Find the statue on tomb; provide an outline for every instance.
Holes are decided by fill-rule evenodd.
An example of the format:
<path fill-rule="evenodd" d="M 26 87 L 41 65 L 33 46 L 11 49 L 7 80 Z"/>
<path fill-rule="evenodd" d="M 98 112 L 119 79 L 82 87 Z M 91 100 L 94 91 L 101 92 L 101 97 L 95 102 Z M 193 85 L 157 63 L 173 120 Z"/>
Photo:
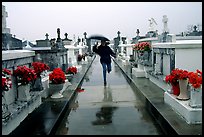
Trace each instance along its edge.
<path fill-rule="evenodd" d="M 155 20 L 153 19 L 155 18 L 152 18 L 148 19 L 148 20 L 150 24 L 149 25 L 149 32 L 152 31 L 154 31 L 152 32 L 156 31 L 156 26 L 157 24 Z"/>
<path fill-rule="evenodd" d="M 167 15 L 164 15 L 162 21 L 164 25 L 164 27 L 163 32 L 164 32 L 168 33 L 169 31 L 168 26 L 167 28 L 167 24 L 168 20 Z"/>

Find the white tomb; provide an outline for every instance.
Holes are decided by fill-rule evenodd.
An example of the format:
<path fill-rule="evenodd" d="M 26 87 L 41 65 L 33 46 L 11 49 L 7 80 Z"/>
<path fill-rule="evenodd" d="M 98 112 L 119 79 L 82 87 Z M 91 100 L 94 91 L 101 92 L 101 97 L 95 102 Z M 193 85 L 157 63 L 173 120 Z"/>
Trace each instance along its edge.
<path fill-rule="evenodd" d="M 75 46 L 73 44 L 71 45 L 64 45 L 65 48 L 69 50 L 67 51 L 68 53 L 67 58 L 69 66 L 75 66 L 76 67 L 78 72 L 80 72 L 82 68 L 81 64 L 80 66 L 79 64 L 78 66 L 77 59 L 75 52 L 75 51 L 79 49 L 79 47 Z"/>
<path fill-rule="evenodd" d="M 132 75 L 134 75 L 136 77 L 144 77 L 148 78 L 148 76 L 147 72 L 150 70 L 152 70 L 152 66 L 146 66 L 140 63 L 138 63 L 138 67 L 136 68 L 132 68 Z M 149 42 L 150 44 L 151 45 L 158 42 L 158 37 L 153 37 L 149 38 L 139 39 L 138 42 Z M 136 60 L 138 60 L 137 58 L 137 54 L 135 51 L 135 56 Z M 152 54 L 152 52 L 150 53 Z M 154 56 L 150 56 L 152 57 Z M 152 58 L 151 60 L 153 60 Z"/>
<path fill-rule="evenodd" d="M 125 64 L 129 61 L 130 57 L 130 55 L 134 54 L 133 53 L 132 50 L 132 46 L 135 44 L 119 44 L 118 47 L 121 47 L 121 54 L 120 52 L 121 56 L 121 59 L 124 64 Z"/>
<path fill-rule="evenodd" d="M 202 40 L 178 40 L 173 42 L 159 43 L 155 43 L 152 45 L 153 49 L 153 54 L 156 54 L 155 57 L 157 59 L 152 61 L 157 64 L 152 73 L 149 74 L 149 79 L 154 83 L 160 87 L 165 91 L 168 91 L 170 87 L 168 86 L 164 80 L 165 76 L 170 74 L 171 70 L 175 68 L 183 69 L 184 70 L 191 71 L 195 72 L 197 69 L 202 70 Z M 190 107 L 189 103 L 191 99 L 186 101 L 179 100 L 172 94 L 167 93 L 169 92 L 164 92 L 164 102 L 171 106 L 177 113 L 183 117 L 188 124 L 198 124 L 202 123 L 202 108 L 194 108 Z M 190 89 L 189 92 L 193 92 Z"/>

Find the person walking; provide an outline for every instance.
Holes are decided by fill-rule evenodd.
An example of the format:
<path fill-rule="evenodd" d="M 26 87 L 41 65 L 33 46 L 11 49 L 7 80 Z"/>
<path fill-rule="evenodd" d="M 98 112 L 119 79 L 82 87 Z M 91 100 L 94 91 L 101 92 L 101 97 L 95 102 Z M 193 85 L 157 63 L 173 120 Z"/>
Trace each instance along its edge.
<path fill-rule="evenodd" d="M 116 54 L 113 51 L 113 50 L 107 45 L 111 43 L 108 42 L 103 40 L 101 41 L 101 45 L 95 45 L 93 48 L 93 52 L 97 53 L 100 57 L 100 62 L 102 65 L 103 72 L 104 86 L 108 85 L 107 84 L 106 76 L 107 72 L 110 73 L 112 69 L 111 68 L 111 56 L 115 58 L 116 58 Z"/>

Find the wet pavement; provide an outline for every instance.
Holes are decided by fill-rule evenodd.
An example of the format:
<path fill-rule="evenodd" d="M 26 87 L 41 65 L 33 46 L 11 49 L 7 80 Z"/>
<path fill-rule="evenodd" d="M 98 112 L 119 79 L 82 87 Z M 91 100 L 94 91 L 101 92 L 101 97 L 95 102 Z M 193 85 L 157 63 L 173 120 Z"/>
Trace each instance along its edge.
<path fill-rule="evenodd" d="M 168 105 L 164 101 L 164 90 L 163 90 L 146 78 L 137 78 L 131 75 L 131 64 L 125 65 L 118 59 L 114 60 L 115 64 L 113 62 L 113 69 L 111 73 L 107 75 L 107 85 L 104 89 L 102 77 L 102 69 L 97 57 L 91 66 L 92 61 L 82 65 L 82 70 L 74 76 L 71 82 L 73 84 L 63 92 L 63 98 L 57 99 L 52 99 L 49 97 L 42 100 L 42 104 L 30 114 L 26 118 L 10 135 L 53 135 L 90 134 L 97 135 L 101 134 L 118 135 L 128 134 L 135 135 L 156 135 L 160 134 L 171 135 L 202 135 L 202 124 L 189 124 Z M 76 89 L 82 86 L 85 90 L 81 92 L 76 92 Z M 163 132 L 160 132 L 159 126 Z"/>
<path fill-rule="evenodd" d="M 127 80 L 126 80 L 119 67 L 112 61 L 112 69 L 111 73 L 107 74 L 107 84 L 105 87 L 103 84 L 102 69 L 101 65 L 99 61 L 99 56 L 96 56 L 96 58 L 88 71 L 82 84 L 83 92 L 79 92 L 70 106 L 71 112 L 67 112 L 57 130 L 56 135 L 159 135 L 164 134 L 160 131 L 159 127 L 152 117 L 147 111 L 144 104 L 133 90 Z"/>

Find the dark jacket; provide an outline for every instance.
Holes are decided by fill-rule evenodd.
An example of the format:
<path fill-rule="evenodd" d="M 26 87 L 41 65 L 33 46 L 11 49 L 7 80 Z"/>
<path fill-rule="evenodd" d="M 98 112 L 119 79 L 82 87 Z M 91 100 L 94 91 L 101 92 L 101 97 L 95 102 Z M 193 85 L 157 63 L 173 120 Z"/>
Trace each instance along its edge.
<path fill-rule="evenodd" d="M 93 51 L 99 55 L 100 55 L 100 62 L 103 63 L 108 63 L 106 64 L 111 63 L 111 56 L 114 57 L 116 57 L 116 55 L 109 46 L 105 45 L 107 46 L 99 46 L 97 50 L 96 46 L 93 47 Z"/>

